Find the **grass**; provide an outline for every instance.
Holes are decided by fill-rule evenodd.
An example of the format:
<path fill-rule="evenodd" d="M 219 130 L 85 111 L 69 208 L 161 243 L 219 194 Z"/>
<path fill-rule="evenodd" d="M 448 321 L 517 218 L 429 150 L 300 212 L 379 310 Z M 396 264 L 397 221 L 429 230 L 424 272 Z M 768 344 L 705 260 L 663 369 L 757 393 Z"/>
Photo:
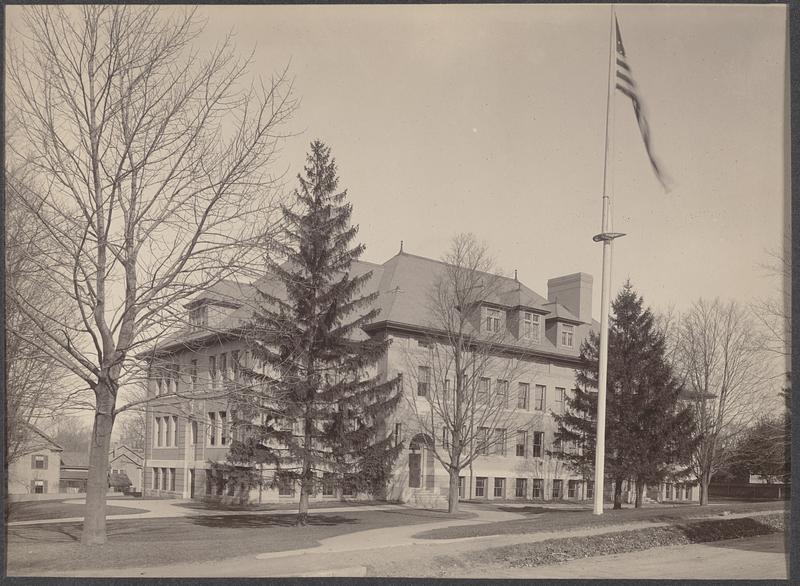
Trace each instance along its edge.
<path fill-rule="evenodd" d="M 278 514 L 206 515 L 181 518 L 108 520 L 108 542 L 101 546 L 80 546 L 81 525 L 74 523 L 9 527 L 7 537 L 7 573 L 12 574 L 29 574 L 87 569 L 148 567 L 179 562 L 203 562 L 273 551 L 282 551 L 314 547 L 323 539 L 352 532 L 378 528 L 410 525 L 452 518 L 443 512 L 404 509 L 387 511 L 360 511 L 336 514 L 316 512 L 309 515 L 309 525 L 303 529 L 294 526 L 294 515 Z"/>
<path fill-rule="evenodd" d="M 288 511 L 297 510 L 298 504 L 294 498 L 289 501 L 274 503 L 241 503 L 215 501 L 211 500 L 205 501 L 196 500 L 178 503 L 173 506 L 194 510 L 205 511 Z M 384 504 L 374 501 L 357 501 L 327 500 L 309 503 L 309 510 L 322 510 L 337 507 L 373 507 L 377 504 Z"/>
<path fill-rule="evenodd" d="M 65 503 L 61 501 L 27 501 L 25 502 L 11 502 L 7 504 L 8 521 L 21 521 L 83 517 L 85 505 L 81 504 Z M 148 510 L 138 508 L 108 504 L 107 509 L 107 515 L 116 515 L 144 513 Z"/>
<path fill-rule="evenodd" d="M 525 507 L 529 510 L 498 507 L 499 509 L 530 514 L 530 518 L 508 521 L 443 528 L 420 532 L 414 537 L 425 539 L 446 539 L 498 535 L 527 534 L 554 531 L 561 531 L 639 522 L 679 522 L 693 517 L 718 515 L 723 511 L 735 512 L 782 511 L 787 507 L 785 502 L 769 502 L 767 503 L 730 503 L 723 506 L 702 508 L 697 505 L 683 506 L 664 506 L 635 509 L 608 510 L 602 515 L 594 515 L 591 510 L 564 509 L 545 509 L 541 507 Z"/>
<path fill-rule="evenodd" d="M 784 512 L 772 515 L 765 515 L 755 518 L 744 518 L 705 520 L 660 527 L 645 528 L 588 536 L 551 539 L 538 542 L 499 547 L 473 553 L 469 558 L 463 560 L 464 564 L 497 563 L 513 567 L 531 567 L 559 563 L 577 559 L 606 555 L 619 554 L 645 550 L 657 547 L 711 542 L 764 535 L 782 531 L 786 522 Z"/>

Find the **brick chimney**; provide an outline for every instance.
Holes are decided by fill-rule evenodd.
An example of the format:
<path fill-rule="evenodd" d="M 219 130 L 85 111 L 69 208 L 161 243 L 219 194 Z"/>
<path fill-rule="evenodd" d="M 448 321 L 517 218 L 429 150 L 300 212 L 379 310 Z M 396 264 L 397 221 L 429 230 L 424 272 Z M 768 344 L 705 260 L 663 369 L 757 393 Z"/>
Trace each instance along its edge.
<path fill-rule="evenodd" d="M 581 272 L 554 278 L 548 280 L 548 300 L 552 302 L 556 300 L 582 321 L 588 323 L 592 323 L 592 289 L 593 277 L 589 274 Z"/>

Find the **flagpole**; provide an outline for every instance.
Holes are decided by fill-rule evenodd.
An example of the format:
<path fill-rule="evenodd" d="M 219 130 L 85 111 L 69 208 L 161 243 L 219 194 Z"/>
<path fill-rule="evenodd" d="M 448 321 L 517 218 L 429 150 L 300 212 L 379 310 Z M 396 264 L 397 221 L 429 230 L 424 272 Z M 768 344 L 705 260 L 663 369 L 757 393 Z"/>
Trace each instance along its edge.
<path fill-rule="evenodd" d="M 602 267 L 600 338 L 596 446 L 594 493 L 594 515 L 603 515 L 605 439 L 608 344 L 608 330 L 611 262 L 614 238 L 623 234 L 610 233 L 610 204 L 613 163 L 614 98 L 616 90 L 616 30 L 614 4 L 611 8 L 609 54 L 609 62 L 605 148 L 604 176 L 602 206 L 602 224 L 601 233 L 593 237 L 594 242 L 603 242 Z"/>

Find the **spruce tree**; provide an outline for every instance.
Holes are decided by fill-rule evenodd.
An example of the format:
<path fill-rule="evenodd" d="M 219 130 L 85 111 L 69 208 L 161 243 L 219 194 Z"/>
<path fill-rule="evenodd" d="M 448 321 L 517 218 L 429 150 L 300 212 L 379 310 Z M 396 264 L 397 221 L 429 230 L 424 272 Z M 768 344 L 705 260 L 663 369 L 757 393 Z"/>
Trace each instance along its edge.
<path fill-rule="evenodd" d="M 238 394 L 236 424 L 244 431 L 230 449 L 230 463 L 255 462 L 274 468 L 276 483 L 290 483 L 300 489 L 297 525 L 306 525 L 309 497 L 320 489 L 320 476 L 338 487 L 380 495 L 387 482 L 393 462 L 403 446 L 395 446 L 383 423 L 385 416 L 393 410 L 401 397 L 397 379 L 383 380 L 373 369 L 387 350 L 388 342 L 367 337 L 360 327 L 374 320 L 379 311 L 372 307 L 379 293 L 359 294 L 372 273 L 350 276 L 351 265 L 365 250 L 364 244 L 351 245 L 359 229 L 351 224 L 352 205 L 346 201 L 346 190 L 338 191 L 337 166 L 328 146 L 316 140 L 311 147 L 293 206 L 284 208 L 286 243 L 279 248 L 281 262 L 268 261 L 268 273 L 283 287 L 284 293 L 260 291 L 262 301 L 248 329 L 248 347 L 254 359 L 266 368 L 245 368 L 245 375 L 254 383 Z"/>
<path fill-rule="evenodd" d="M 606 474 L 615 484 L 614 508 L 621 508 L 621 485 L 623 480 L 635 480 L 637 485 L 636 506 L 641 505 L 644 485 L 659 483 L 671 474 L 683 474 L 693 446 L 695 428 L 690 409 L 680 403 L 681 389 L 666 358 L 665 336 L 655 325 L 654 316 L 634 290 L 630 282 L 626 283 L 612 304 L 612 316 L 609 331 L 606 412 Z M 566 401 L 566 413 L 556 418 L 560 428 L 556 435 L 566 442 L 571 441 L 582 449 L 564 456 L 575 470 L 587 477 L 593 473 L 595 453 L 599 351 L 599 336 L 593 333 L 581 347 L 582 366 L 576 374 L 577 390 Z"/>

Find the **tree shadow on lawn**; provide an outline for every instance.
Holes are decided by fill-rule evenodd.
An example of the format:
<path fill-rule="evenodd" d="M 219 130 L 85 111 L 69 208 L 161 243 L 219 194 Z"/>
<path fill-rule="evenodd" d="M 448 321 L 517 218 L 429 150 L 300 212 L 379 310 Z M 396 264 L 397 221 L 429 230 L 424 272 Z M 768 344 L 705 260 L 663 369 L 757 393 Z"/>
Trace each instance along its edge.
<path fill-rule="evenodd" d="M 12 527 L 8 529 L 8 538 L 16 540 L 37 543 L 50 542 L 48 543 L 59 542 L 79 542 L 81 533 L 81 526 L 74 524 L 63 524 L 59 525 L 50 525 L 45 529 L 38 527 Z"/>
<path fill-rule="evenodd" d="M 213 528 L 252 528 L 275 527 L 294 527 L 296 523 L 296 515 L 292 514 L 268 515 L 263 514 L 253 515 L 205 515 L 190 518 L 193 524 Z M 358 524 L 360 520 L 339 515 L 333 515 L 317 514 L 310 512 L 307 519 L 307 525 L 316 527 L 321 526 L 330 526 Z"/>
<path fill-rule="evenodd" d="M 476 513 L 463 511 L 451 514 L 444 510 L 420 509 L 408 507 L 410 508 L 383 510 L 379 512 L 385 515 L 391 515 L 403 517 L 411 517 L 429 519 L 432 521 L 460 520 L 476 518 L 478 516 Z"/>
<path fill-rule="evenodd" d="M 496 510 L 504 512 L 517 513 L 529 515 L 534 515 L 550 513 L 585 513 L 587 509 L 569 508 L 555 508 L 532 505 L 530 506 L 515 507 L 509 506 L 500 506 L 496 507 Z"/>

